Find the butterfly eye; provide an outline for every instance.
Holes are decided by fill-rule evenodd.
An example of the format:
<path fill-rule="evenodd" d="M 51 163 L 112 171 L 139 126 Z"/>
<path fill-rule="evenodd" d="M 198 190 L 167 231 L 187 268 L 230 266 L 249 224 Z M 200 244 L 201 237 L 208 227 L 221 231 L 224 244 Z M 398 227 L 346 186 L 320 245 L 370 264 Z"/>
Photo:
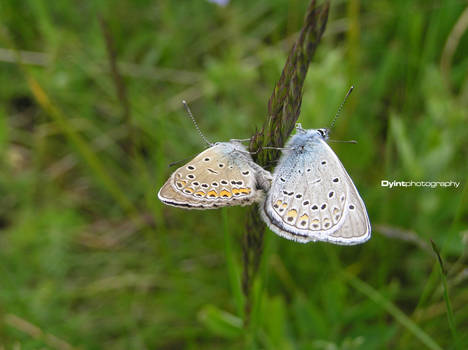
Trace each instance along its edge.
<path fill-rule="evenodd" d="M 324 138 L 328 136 L 328 130 L 326 129 L 317 129 L 317 131 L 323 139 Z"/>

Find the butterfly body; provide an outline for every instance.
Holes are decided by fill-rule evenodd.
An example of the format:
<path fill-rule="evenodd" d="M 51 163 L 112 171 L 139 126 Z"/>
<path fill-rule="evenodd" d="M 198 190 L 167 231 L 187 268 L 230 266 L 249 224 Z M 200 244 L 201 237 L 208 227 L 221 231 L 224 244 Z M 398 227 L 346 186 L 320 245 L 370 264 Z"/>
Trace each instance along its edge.
<path fill-rule="evenodd" d="M 288 142 L 273 175 L 273 181 L 260 211 L 263 218 L 272 231 L 285 238 L 304 243 L 315 241 L 325 241 L 337 244 L 348 245 L 362 243 L 370 238 L 371 229 L 365 206 L 351 179 L 336 155 L 326 142 L 328 135 L 328 129 L 316 129 L 304 130 L 299 126 L 296 133 Z"/>
<path fill-rule="evenodd" d="M 159 191 L 158 196 L 162 202 L 169 205 L 191 209 L 208 209 L 236 205 L 247 205 L 260 200 L 265 191 L 270 187 L 271 174 L 255 164 L 245 146 L 235 141 L 216 143 L 198 155 L 191 161 L 175 171 Z"/>

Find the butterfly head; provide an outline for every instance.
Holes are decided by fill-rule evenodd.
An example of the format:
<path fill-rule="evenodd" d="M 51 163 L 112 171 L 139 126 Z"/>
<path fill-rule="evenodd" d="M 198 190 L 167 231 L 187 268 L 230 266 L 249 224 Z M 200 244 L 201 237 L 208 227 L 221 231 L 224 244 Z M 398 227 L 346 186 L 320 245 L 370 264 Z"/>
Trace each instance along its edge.
<path fill-rule="evenodd" d="M 331 130 L 327 128 L 313 129 L 303 129 L 301 124 L 297 122 L 296 127 L 296 135 L 294 136 L 298 135 L 298 138 L 305 140 L 310 139 L 321 138 L 325 140 L 327 140 L 329 136 L 330 131 Z"/>
<path fill-rule="evenodd" d="M 320 129 L 302 129 L 299 124 L 299 127 L 296 127 L 296 133 L 290 140 L 286 146 L 287 148 L 298 149 L 302 149 L 312 147 L 322 141 L 327 141 L 329 134 L 329 129 L 324 128 Z"/>
<path fill-rule="evenodd" d="M 244 146 L 241 142 L 233 140 L 226 142 L 217 142 L 212 145 L 216 147 L 216 149 L 223 153 L 227 154 L 238 151 L 244 153 L 248 153 L 246 146 Z"/>
<path fill-rule="evenodd" d="M 302 129 L 296 129 L 296 133 L 293 137 L 293 138 L 301 141 L 302 142 L 315 142 L 321 139 L 326 141 L 329 137 L 330 129 L 325 128 L 315 129 L 304 129 L 300 128 Z"/>

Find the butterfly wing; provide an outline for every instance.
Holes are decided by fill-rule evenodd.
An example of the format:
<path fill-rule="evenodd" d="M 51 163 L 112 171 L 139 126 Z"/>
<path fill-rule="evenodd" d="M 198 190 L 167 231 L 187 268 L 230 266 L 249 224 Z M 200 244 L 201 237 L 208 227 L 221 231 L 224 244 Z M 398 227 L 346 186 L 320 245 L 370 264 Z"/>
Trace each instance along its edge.
<path fill-rule="evenodd" d="M 369 239 L 371 230 L 365 206 L 358 192 L 349 176 L 336 155 L 324 140 L 320 140 L 311 151 L 304 152 L 300 149 L 293 149 L 284 153 L 273 175 L 273 183 L 261 210 L 261 214 L 271 230 L 283 237 L 300 242 L 325 241 L 345 245 L 362 243 Z"/>
<path fill-rule="evenodd" d="M 191 209 L 207 209 L 235 205 L 246 205 L 258 200 L 263 191 L 258 189 L 263 181 L 263 176 L 268 176 L 267 172 L 254 163 L 244 146 L 231 142 L 220 142 L 202 152 L 190 162 L 175 171 L 161 189 L 158 194 L 159 199 L 166 204 Z"/>

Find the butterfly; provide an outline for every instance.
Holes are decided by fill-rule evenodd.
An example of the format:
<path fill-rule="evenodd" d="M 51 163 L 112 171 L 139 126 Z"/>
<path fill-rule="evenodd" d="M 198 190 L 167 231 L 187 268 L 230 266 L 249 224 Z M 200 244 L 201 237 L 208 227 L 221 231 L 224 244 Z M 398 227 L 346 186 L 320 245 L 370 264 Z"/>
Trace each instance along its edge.
<path fill-rule="evenodd" d="M 174 172 L 158 192 L 158 198 L 164 203 L 168 205 L 190 209 L 209 209 L 227 206 L 240 205 L 247 205 L 262 200 L 271 183 L 271 174 L 255 163 L 247 149 L 239 140 L 231 140 L 227 142 L 218 142 L 213 144 L 204 136 L 194 118 L 186 102 L 182 101 L 200 136 L 211 146 L 199 154 L 191 161 Z"/>
<path fill-rule="evenodd" d="M 271 230 L 282 237 L 302 243 L 318 241 L 324 241 L 342 245 L 350 245 L 362 243 L 368 240 L 371 235 L 371 228 L 365 205 L 347 172 L 336 155 L 327 143 L 329 129 L 314 129 L 304 130 L 299 123 L 296 127 L 296 134 L 292 136 L 286 145 L 278 164 L 273 173 L 272 184 L 260 209 L 261 216 Z"/>
<path fill-rule="evenodd" d="M 271 174 L 252 161 L 250 154 L 244 145 L 239 142 L 232 140 L 228 142 L 218 142 L 199 154 L 190 162 L 176 170 L 161 188 L 158 194 L 159 199 L 165 204 L 190 209 L 208 209 L 236 205 L 247 205 L 261 200 L 263 192 L 268 189 L 271 181 Z"/>

